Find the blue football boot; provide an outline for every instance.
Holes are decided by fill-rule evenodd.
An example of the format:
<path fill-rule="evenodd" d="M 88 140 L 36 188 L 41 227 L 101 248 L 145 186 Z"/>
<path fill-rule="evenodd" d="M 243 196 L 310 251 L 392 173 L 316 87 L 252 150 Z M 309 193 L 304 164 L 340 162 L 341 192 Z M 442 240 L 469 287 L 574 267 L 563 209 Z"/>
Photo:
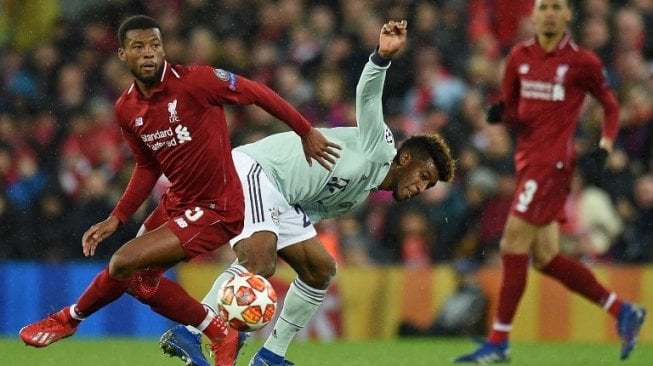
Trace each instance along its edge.
<path fill-rule="evenodd" d="M 248 366 L 291 366 L 295 364 L 287 360 L 283 357 L 275 354 L 265 348 L 261 348 L 251 359 Z"/>
<path fill-rule="evenodd" d="M 195 334 L 191 332 L 183 325 L 177 325 L 164 333 L 160 340 L 160 346 L 165 354 L 167 354 L 171 357 L 178 357 L 185 362 L 185 366 L 212 366 L 202 352 L 201 339 L 201 334 Z M 244 345 L 248 336 L 246 332 L 238 332 L 238 341 L 236 357 Z"/>
<path fill-rule="evenodd" d="M 510 352 L 507 340 L 499 344 L 494 344 L 487 342 L 483 342 L 477 350 L 471 353 L 459 357 L 453 360 L 454 363 L 474 363 L 481 364 L 502 363 L 506 363 L 510 362 Z"/>
<path fill-rule="evenodd" d="M 636 344 L 638 334 L 645 320 L 647 311 L 643 308 L 626 303 L 623 303 L 617 318 L 617 330 L 622 342 L 620 357 L 622 361 L 629 357 Z"/>
<path fill-rule="evenodd" d="M 165 354 L 169 355 L 171 357 L 177 357 L 184 361 L 186 366 L 212 366 L 202 352 L 201 339 L 201 334 L 195 334 L 191 332 L 183 325 L 177 325 L 170 329 L 163 334 L 160 340 L 160 346 Z"/>

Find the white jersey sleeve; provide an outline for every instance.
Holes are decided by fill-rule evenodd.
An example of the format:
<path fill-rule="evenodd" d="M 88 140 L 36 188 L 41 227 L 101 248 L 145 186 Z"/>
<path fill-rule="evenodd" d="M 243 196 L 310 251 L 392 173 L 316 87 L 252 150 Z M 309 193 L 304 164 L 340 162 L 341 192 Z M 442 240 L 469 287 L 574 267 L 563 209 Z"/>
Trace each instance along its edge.
<path fill-rule="evenodd" d="M 374 154 L 381 142 L 385 142 L 385 145 L 389 144 L 394 145 L 394 139 L 390 130 L 386 125 L 383 118 L 382 97 L 386 71 L 390 65 L 389 60 L 384 60 L 374 53 L 365 66 L 363 70 L 356 89 L 356 115 L 359 132 L 359 141 L 362 151 L 370 153 L 369 159 L 376 160 Z"/>

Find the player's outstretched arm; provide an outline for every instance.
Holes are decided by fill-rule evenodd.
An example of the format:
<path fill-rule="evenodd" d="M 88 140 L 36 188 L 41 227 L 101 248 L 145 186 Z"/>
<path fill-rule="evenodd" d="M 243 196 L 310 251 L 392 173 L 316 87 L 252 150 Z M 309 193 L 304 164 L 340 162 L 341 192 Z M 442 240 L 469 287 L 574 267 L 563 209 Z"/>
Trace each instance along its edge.
<path fill-rule="evenodd" d="M 380 32 L 378 48 L 372 53 L 369 61 L 363 69 L 356 90 L 356 117 L 359 130 L 359 140 L 362 148 L 367 151 L 375 150 L 379 141 L 379 137 L 388 134 L 389 130 L 384 121 L 382 102 L 383 87 L 385 79 L 386 71 L 390 66 L 390 59 L 406 44 L 407 34 L 407 21 L 390 21 L 384 24 Z"/>
<path fill-rule="evenodd" d="M 217 75 L 217 77 L 208 77 L 211 83 L 199 83 L 200 87 L 208 94 L 213 102 L 243 105 L 255 104 L 270 114 L 286 124 L 301 137 L 304 152 L 308 165 L 312 166 L 313 158 L 325 169 L 330 170 L 335 161 L 340 155 L 336 152 L 341 147 L 327 140 L 319 131 L 315 130 L 309 122 L 292 106 L 274 91 L 265 85 L 231 73 L 223 70 L 205 69 L 204 72 Z M 206 74 L 197 73 L 201 76 Z"/>

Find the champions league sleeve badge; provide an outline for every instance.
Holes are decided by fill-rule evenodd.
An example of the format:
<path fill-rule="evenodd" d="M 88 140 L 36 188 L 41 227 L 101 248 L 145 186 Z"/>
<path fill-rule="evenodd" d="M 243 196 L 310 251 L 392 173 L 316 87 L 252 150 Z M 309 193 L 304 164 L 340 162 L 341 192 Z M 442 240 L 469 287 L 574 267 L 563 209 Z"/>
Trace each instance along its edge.
<path fill-rule="evenodd" d="M 236 82 L 237 80 L 236 75 L 231 72 L 226 71 L 222 69 L 214 68 L 213 71 L 217 78 L 221 80 L 229 83 L 229 89 L 231 90 L 235 90 L 236 88 Z"/>
<path fill-rule="evenodd" d="M 226 82 L 229 81 L 229 74 L 227 71 L 220 69 L 214 68 L 213 71 L 217 78 L 221 80 Z"/>

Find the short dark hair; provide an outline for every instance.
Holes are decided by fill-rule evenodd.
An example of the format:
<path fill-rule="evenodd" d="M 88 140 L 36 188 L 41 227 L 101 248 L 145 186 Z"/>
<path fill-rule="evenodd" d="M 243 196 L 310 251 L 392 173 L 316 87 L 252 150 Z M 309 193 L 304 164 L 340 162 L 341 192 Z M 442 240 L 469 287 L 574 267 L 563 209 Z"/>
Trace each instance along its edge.
<path fill-rule="evenodd" d="M 408 138 L 401 143 L 395 160 L 397 161 L 403 152 L 410 152 L 412 156 L 423 160 L 432 159 L 438 171 L 438 180 L 448 182 L 452 180 L 455 174 L 457 162 L 452 156 L 450 148 L 447 142 L 439 134 L 432 134 L 430 135 L 415 135 Z"/>
<path fill-rule="evenodd" d="M 123 46 L 126 39 L 126 34 L 129 30 L 140 29 L 147 29 L 156 28 L 160 30 L 160 26 L 158 22 L 152 18 L 144 15 L 136 15 L 128 18 L 123 21 L 119 27 L 118 32 L 118 36 L 121 48 Z"/>

